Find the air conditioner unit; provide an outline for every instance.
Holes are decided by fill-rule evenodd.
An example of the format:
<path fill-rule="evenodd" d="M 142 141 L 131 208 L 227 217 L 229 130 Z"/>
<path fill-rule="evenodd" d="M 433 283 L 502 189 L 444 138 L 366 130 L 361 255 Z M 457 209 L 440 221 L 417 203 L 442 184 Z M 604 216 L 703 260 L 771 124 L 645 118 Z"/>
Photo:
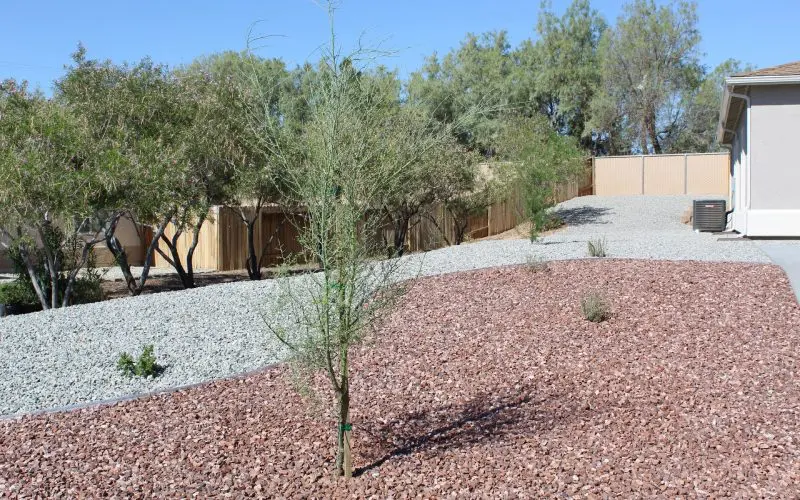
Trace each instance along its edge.
<path fill-rule="evenodd" d="M 725 230 L 727 223 L 726 204 L 726 200 L 695 200 L 693 203 L 693 229 L 697 231 L 714 232 L 721 232 Z"/>

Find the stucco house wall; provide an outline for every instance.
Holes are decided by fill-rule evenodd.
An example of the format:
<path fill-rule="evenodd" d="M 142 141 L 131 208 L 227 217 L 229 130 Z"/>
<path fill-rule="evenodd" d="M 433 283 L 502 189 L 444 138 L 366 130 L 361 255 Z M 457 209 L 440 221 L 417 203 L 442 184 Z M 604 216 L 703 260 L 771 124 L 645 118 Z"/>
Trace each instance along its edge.
<path fill-rule="evenodd" d="M 726 77 L 717 133 L 719 144 L 731 148 L 732 229 L 751 237 L 800 237 L 800 144 L 800 60 L 790 63 Z"/>
<path fill-rule="evenodd" d="M 749 184 L 750 194 L 750 209 L 747 215 L 747 234 L 751 236 L 800 236 L 800 156 L 798 147 L 800 128 L 800 85 L 773 85 L 769 86 L 754 86 L 750 89 L 752 125 L 750 129 L 752 154 Z"/>
<path fill-rule="evenodd" d="M 129 263 L 134 266 L 142 265 L 144 254 L 144 248 L 135 224 L 131 219 L 123 217 L 119 222 L 117 228 L 116 235 L 121 244 L 125 249 L 128 255 Z M 109 266 L 114 265 L 114 258 L 110 251 L 106 248 L 105 243 L 99 243 L 94 248 L 94 252 L 97 266 Z M 4 250 L 0 249 L 0 273 L 9 273 L 13 271 L 13 267 Z"/>
<path fill-rule="evenodd" d="M 751 180 L 751 208 L 755 210 L 764 209 L 800 209 L 800 128 L 800 85 L 754 87 L 751 90 L 751 143 L 753 151 Z"/>

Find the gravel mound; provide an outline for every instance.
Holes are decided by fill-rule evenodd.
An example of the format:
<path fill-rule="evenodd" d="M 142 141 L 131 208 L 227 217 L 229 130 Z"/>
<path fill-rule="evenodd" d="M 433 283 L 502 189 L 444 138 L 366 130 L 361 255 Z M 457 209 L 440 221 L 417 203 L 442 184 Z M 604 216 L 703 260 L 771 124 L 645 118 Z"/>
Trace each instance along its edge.
<path fill-rule="evenodd" d="M 148 295 L 0 319 L 0 414 L 13 414 L 100 400 L 197 383 L 251 371 L 282 359 L 283 353 L 265 323 L 277 326 L 285 324 L 287 312 L 275 302 L 282 289 L 282 280 L 222 284 L 185 291 Z M 681 211 L 691 204 L 691 197 L 588 197 L 572 199 L 556 208 L 569 227 L 534 244 L 526 240 L 476 242 L 406 257 L 399 278 L 410 278 L 499 266 L 525 263 L 531 256 L 549 260 L 582 258 L 587 256 L 586 241 L 604 237 L 610 257 L 768 262 L 766 255 L 749 241 L 720 241 L 713 235 L 696 233 L 678 221 Z M 119 374 L 114 366 L 121 351 L 137 355 L 145 345 L 153 343 L 158 361 L 166 366 L 165 373 L 155 380 L 128 379 Z M 306 277 L 286 278 L 299 281 Z"/>
<path fill-rule="evenodd" d="M 800 370 L 800 310 L 779 267 L 763 265 L 584 260 L 552 263 L 548 272 L 532 272 L 522 266 L 427 278 L 413 287 L 398 310 L 388 318 L 370 347 L 354 351 L 352 397 L 354 461 L 360 475 L 349 482 L 331 480 L 335 422 L 310 411 L 292 388 L 288 371 L 281 366 L 242 379 L 218 381 L 196 388 L 71 412 L 26 417 L 0 423 L 0 496 L 81 496 L 208 497 L 217 495 L 275 497 L 497 497 L 795 497 L 799 495 L 800 386 L 796 378 Z M 600 324 L 588 323 L 579 312 L 580 297 L 599 288 L 612 302 L 612 319 Z"/>

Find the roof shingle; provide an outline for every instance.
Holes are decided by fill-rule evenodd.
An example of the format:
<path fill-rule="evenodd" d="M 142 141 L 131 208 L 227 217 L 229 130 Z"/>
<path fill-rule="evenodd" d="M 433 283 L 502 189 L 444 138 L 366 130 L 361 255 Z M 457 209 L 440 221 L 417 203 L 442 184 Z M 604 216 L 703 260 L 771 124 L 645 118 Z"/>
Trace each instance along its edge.
<path fill-rule="evenodd" d="M 800 61 L 796 61 L 794 62 L 788 63 L 772 67 L 765 68 L 749 72 L 732 75 L 735 77 L 747 77 L 770 76 L 800 76 Z"/>

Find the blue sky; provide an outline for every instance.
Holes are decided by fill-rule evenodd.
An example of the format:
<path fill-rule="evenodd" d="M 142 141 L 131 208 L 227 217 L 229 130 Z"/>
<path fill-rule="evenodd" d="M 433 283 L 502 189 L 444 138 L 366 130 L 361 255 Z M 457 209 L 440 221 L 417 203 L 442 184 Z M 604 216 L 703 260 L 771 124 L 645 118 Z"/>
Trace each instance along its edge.
<path fill-rule="evenodd" d="M 78 42 L 84 42 L 92 58 L 110 58 L 116 61 L 134 61 L 148 55 L 160 62 L 176 65 L 189 62 L 196 56 L 224 50 L 240 50 L 245 47 L 248 29 L 254 21 L 261 20 L 257 30 L 263 34 L 280 35 L 269 39 L 260 54 L 281 57 L 291 65 L 317 59 L 316 49 L 327 40 L 327 21 L 324 11 L 311 0 L 193 0 L 119 2 L 97 0 L 21 2 L 6 0 L 0 18 L 0 79 L 10 77 L 29 80 L 33 85 L 48 90 L 53 80 L 59 76 Z M 336 25 L 345 48 L 351 48 L 361 36 L 367 45 L 380 45 L 398 52 L 383 63 L 399 69 L 404 75 L 418 68 L 426 56 L 436 50 L 443 53 L 456 46 L 467 32 L 507 29 L 513 44 L 533 36 L 539 5 L 539 0 L 406 0 L 393 2 L 382 0 L 341 0 Z M 712 67 L 730 56 L 760 67 L 775 65 L 800 59 L 800 0 L 762 0 L 758 2 L 739 0 L 701 0 L 698 7 L 705 64 Z M 619 15 L 621 1 L 593 0 L 591 4 L 611 22 Z M 570 1 L 553 0 L 554 11 L 563 12 Z"/>

